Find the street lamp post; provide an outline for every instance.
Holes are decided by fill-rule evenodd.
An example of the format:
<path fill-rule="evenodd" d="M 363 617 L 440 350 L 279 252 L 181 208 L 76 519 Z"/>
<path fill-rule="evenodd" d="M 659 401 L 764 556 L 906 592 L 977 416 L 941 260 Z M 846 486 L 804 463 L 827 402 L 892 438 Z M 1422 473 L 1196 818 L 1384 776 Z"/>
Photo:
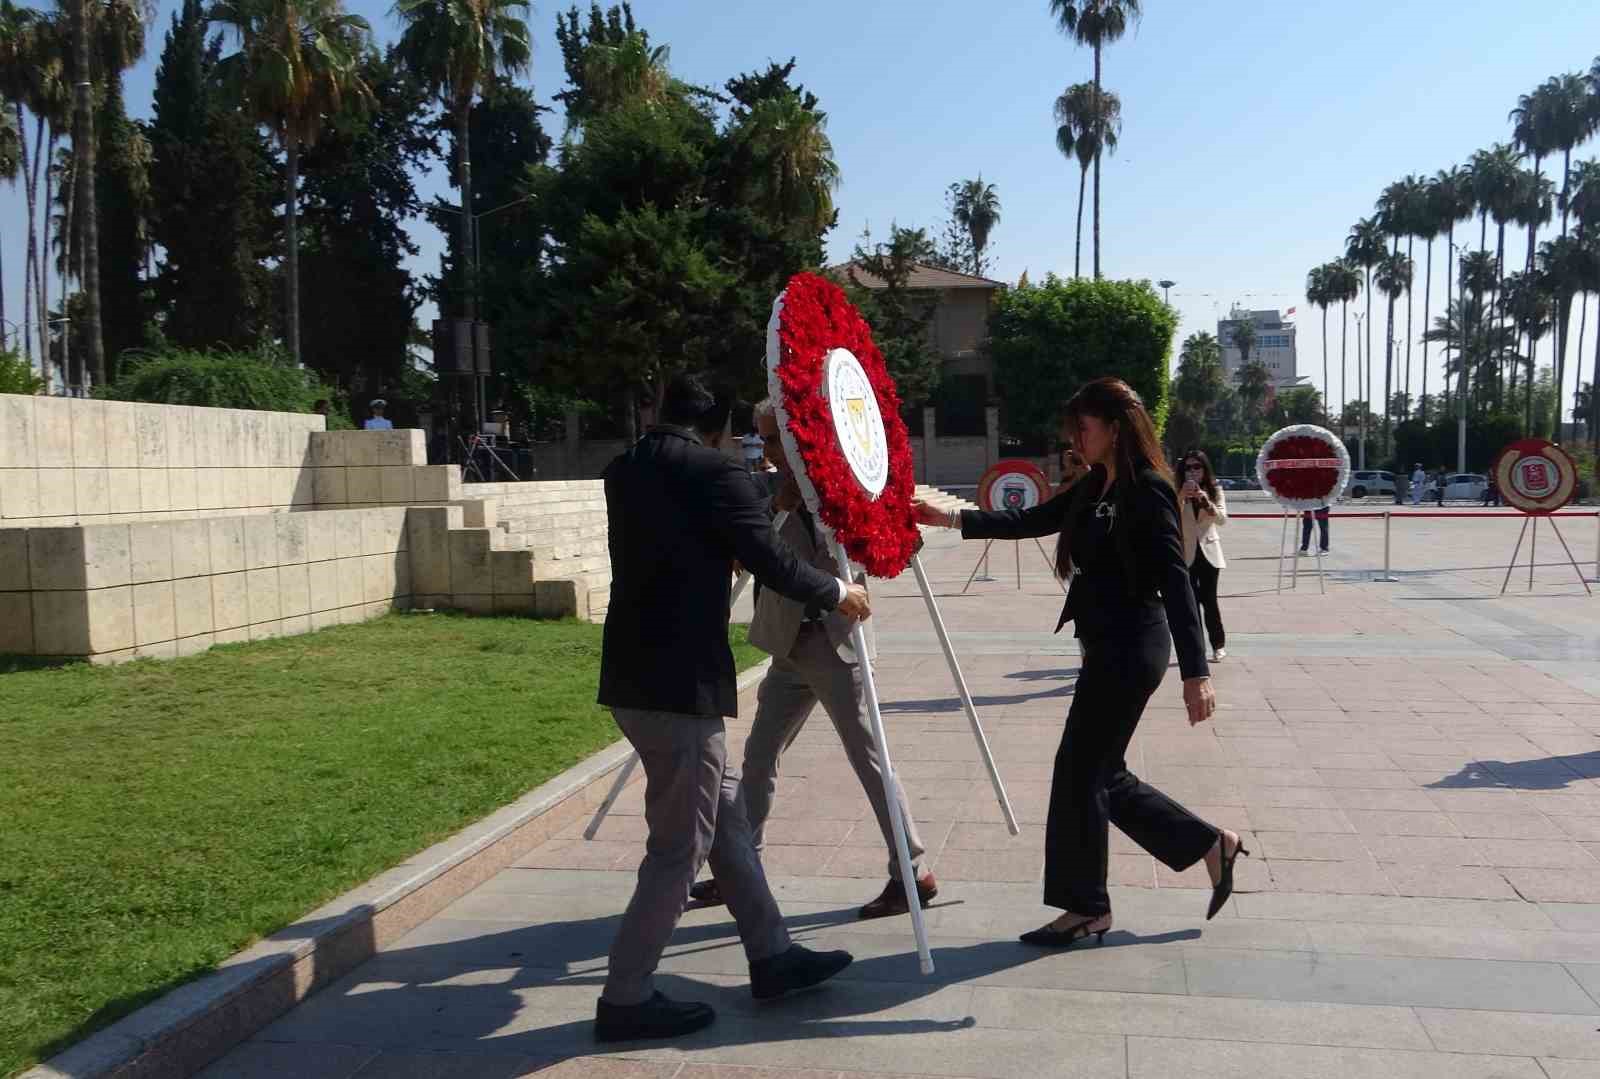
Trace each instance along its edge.
<path fill-rule="evenodd" d="M 1457 314 L 1461 339 L 1458 357 L 1458 371 L 1456 385 L 1458 428 L 1457 426 L 1457 472 L 1466 471 L 1466 416 L 1467 382 L 1469 369 L 1467 341 L 1467 323 L 1465 302 L 1466 294 L 1464 271 L 1458 262 L 1457 284 L 1458 288 L 1458 307 Z M 1451 250 L 1465 253 L 1468 249 L 1451 241 Z"/>

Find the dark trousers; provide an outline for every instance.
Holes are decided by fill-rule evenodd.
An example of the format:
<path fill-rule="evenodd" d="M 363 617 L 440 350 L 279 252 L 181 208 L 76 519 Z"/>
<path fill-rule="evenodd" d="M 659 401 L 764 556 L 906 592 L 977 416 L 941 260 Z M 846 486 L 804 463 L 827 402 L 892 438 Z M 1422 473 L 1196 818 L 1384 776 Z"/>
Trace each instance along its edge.
<path fill-rule="evenodd" d="M 1209 562 L 1197 548 L 1195 557 L 1190 566 L 1190 574 L 1195 596 L 1201 608 L 1210 644 L 1215 651 L 1225 647 L 1226 638 L 1218 601 L 1220 571 Z"/>
<path fill-rule="evenodd" d="M 1329 547 L 1329 516 L 1326 510 L 1319 511 L 1305 511 L 1303 515 L 1300 550 L 1305 551 L 1309 549 L 1311 539 L 1313 523 L 1313 515 L 1320 528 L 1320 547 L 1325 553 Z"/>
<path fill-rule="evenodd" d="M 1082 642 L 1084 656 L 1055 763 L 1047 822 L 1044 903 L 1079 914 L 1096 916 L 1111 911 L 1106 885 L 1108 869 L 1108 824 L 1113 824 L 1168 867 L 1179 872 L 1202 859 L 1221 833 L 1158 790 L 1140 780 L 1127 769 L 1125 753 L 1149 698 L 1160 684 L 1170 659 L 1172 641 L 1165 623 L 1157 623 L 1131 636 Z"/>

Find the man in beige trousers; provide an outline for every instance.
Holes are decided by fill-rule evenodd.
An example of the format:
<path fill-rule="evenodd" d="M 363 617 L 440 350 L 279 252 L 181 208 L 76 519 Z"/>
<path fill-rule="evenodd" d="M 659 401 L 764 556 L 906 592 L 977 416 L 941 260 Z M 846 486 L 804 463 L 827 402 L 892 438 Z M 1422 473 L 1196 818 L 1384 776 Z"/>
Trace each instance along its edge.
<path fill-rule="evenodd" d="M 888 881 L 880 894 L 860 909 L 861 918 L 878 918 L 907 913 L 909 908 L 899 874 L 881 768 L 863 695 L 861 673 L 851 642 L 852 620 L 836 612 L 808 614 L 805 605 L 758 585 L 749 642 L 773 656 L 771 667 L 758 690 L 757 713 L 745 747 L 740 790 L 758 852 L 764 845 L 764 825 L 772 807 L 781 758 L 820 702 L 831 719 L 875 815 L 887 851 Z M 778 537 L 800 560 L 832 577 L 842 573 L 801 499 L 793 471 L 787 461 L 770 400 L 756 406 L 756 421 L 768 457 L 784 477 L 773 509 L 789 512 Z M 899 782 L 894 785 L 923 907 L 938 894 L 934 876 L 921 864 L 925 850 Z M 715 878 L 697 883 L 690 894 L 706 904 L 723 902 Z"/>

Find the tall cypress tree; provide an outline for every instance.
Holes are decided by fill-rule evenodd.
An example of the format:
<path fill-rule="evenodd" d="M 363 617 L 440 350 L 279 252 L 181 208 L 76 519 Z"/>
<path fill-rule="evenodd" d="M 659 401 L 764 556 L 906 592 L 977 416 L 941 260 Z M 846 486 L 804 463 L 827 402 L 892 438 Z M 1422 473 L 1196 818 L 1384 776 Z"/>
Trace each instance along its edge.
<path fill-rule="evenodd" d="M 137 126 L 127 117 L 124 107 L 120 75 L 110 79 L 94 125 L 98 142 L 96 192 L 99 214 L 100 276 L 102 329 L 108 379 L 115 381 L 124 352 L 147 345 L 148 308 L 144 275 L 149 186 L 149 145 Z"/>
<path fill-rule="evenodd" d="M 255 124 L 230 105 L 217 84 L 216 69 L 221 49 L 220 36 L 207 41 L 203 0 L 185 0 L 168 33 L 156 77 L 153 116 L 145 131 L 151 147 L 149 238 L 164 252 L 153 288 L 163 336 L 172 343 L 188 347 L 250 347 L 267 335 L 275 318 L 270 277 L 262 262 L 277 252 L 278 235 L 274 209 L 279 197 L 271 152 Z"/>

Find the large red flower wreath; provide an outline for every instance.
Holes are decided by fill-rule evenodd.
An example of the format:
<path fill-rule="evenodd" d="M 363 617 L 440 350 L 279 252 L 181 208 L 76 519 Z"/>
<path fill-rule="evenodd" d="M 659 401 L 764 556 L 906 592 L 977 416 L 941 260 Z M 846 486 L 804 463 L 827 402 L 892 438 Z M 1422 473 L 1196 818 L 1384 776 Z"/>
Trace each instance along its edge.
<path fill-rule="evenodd" d="M 837 284 L 813 274 L 796 274 L 775 302 L 768 338 L 769 388 L 777 409 L 781 430 L 802 489 L 823 523 L 839 538 L 850 558 L 877 578 L 893 578 L 906 569 L 921 540 L 911 510 L 914 481 L 913 457 L 897 391 L 865 321 Z M 856 479 L 840 447 L 822 385 L 828 353 L 837 348 L 846 349 L 858 359 L 874 391 L 884 425 L 888 454 L 888 480 L 876 499 Z"/>
<path fill-rule="evenodd" d="M 1318 509 L 1338 497 L 1348 481 L 1350 467 L 1348 451 L 1332 433 L 1315 425 L 1303 424 L 1283 428 L 1269 438 L 1258 455 L 1257 471 L 1262 487 L 1282 505 L 1291 509 Z"/>

